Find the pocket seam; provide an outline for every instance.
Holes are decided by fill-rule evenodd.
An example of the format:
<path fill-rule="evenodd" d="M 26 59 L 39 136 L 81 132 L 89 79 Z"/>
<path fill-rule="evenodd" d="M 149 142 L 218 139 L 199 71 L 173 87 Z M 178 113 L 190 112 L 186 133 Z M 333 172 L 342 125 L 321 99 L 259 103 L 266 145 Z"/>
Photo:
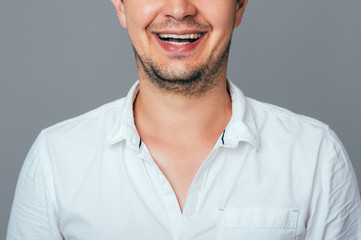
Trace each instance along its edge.
<path fill-rule="evenodd" d="M 299 210 L 294 208 L 227 208 L 225 209 L 220 209 L 221 214 L 219 220 L 218 227 L 225 228 L 255 229 L 259 228 L 266 229 L 296 229 L 298 221 Z M 257 220 L 257 214 L 260 215 L 262 220 Z M 285 221 L 276 221 L 277 217 Z M 284 214 L 280 217 L 275 214 Z M 253 224 L 248 222 L 253 220 Z M 275 222 L 271 223 L 273 218 Z M 270 220 L 270 222 L 266 220 Z"/>

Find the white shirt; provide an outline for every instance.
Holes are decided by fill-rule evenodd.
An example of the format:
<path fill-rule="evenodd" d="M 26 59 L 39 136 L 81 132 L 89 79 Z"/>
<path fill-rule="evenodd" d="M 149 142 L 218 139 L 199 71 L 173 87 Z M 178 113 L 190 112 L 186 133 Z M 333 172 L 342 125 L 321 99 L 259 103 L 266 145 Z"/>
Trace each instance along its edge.
<path fill-rule="evenodd" d="M 320 240 L 352 240 L 361 239 L 361 211 L 360 196 L 354 171 L 345 151 L 336 136 L 327 125 L 308 117 L 301 116 L 281 108 L 245 97 L 237 87 L 230 83 L 230 91 L 232 99 L 232 118 L 210 154 L 199 169 L 191 185 L 182 214 L 171 186 L 152 158 L 146 146 L 141 140 L 134 124 L 132 105 L 139 86 L 136 82 L 127 97 L 105 105 L 81 116 L 60 123 L 42 131 L 29 152 L 20 174 L 8 228 L 7 240 L 43 239 L 92 240 L 143 240 L 147 239 L 162 240 L 210 240 L 214 239 L 229 240 L 235 239 L 258 240 Z"/>

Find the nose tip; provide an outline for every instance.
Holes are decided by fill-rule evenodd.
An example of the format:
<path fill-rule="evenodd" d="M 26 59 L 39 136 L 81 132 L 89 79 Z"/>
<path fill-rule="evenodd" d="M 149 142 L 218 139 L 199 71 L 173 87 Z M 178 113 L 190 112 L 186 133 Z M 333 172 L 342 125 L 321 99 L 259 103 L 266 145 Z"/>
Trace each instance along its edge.
<path fill-rule="evenodd" d="M 185 18 L 190 16 L 194 16 L 195 15 L 197 11 L 195 5 L 193 4 L 193 0 L 166 0 L 166 1 L 165 5 L 163 9 L 164 13 L 167 17 L 171 17 L 175 19 L 176 20 L 180 21 Z"/>

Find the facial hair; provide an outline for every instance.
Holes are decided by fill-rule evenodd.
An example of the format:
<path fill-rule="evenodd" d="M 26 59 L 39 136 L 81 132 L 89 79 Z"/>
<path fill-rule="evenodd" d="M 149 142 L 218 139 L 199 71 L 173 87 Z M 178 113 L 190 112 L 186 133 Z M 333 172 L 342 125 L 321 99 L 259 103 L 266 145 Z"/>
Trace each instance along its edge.
<path fill-rule="evenodd" d="M 187 67 L 182 71 L 173 71 L 166 66 L 157 64 L 155 60 L 141 54 L 133 47 L 134 54 L 139 67 L 141 67 L 147 77 L 153 85 L 164 92 L 187 96 L 200 96 L 211 89 L 216 87 L 220 82 L 219 78 L 225 69 L 227 64 L 231 42 L 230 40 L 223 50 L 214 53 L 209 57 L 205 63 Z M 197 23 L 191 21 L 188 25 L 193 25 Z M 182 60 L 177 58 L 174 61 Z"/>

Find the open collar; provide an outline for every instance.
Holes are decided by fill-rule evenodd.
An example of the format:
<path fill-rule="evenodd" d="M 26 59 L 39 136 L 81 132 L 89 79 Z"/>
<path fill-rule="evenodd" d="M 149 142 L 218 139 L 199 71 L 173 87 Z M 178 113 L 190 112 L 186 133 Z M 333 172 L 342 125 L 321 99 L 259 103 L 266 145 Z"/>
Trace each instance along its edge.
<path fill-rule="evenodd" d="M 226 147 L 234 148 L 238 146 L 239 142 L 247 142 L 257 149 L 259 144 L 259 139 L 253 112 L 247 98 L 243 95 L 242 91 L 229 80 L 227 80 L 232 102 L 232 116 L 222 136 L 222 144 Z M 132 147 L 137 148 L 141 145 L 141 139 L 134 123 L 133 104 L 136 97 L 139 92 L 139 80 L 131 88 L 126 96 L 123 100 L 123 104 L 120 104 L 118 114 L 111 123 L 110 129 L 105 139 L 105 143 L 111 145 L 124 140 Z"/>

